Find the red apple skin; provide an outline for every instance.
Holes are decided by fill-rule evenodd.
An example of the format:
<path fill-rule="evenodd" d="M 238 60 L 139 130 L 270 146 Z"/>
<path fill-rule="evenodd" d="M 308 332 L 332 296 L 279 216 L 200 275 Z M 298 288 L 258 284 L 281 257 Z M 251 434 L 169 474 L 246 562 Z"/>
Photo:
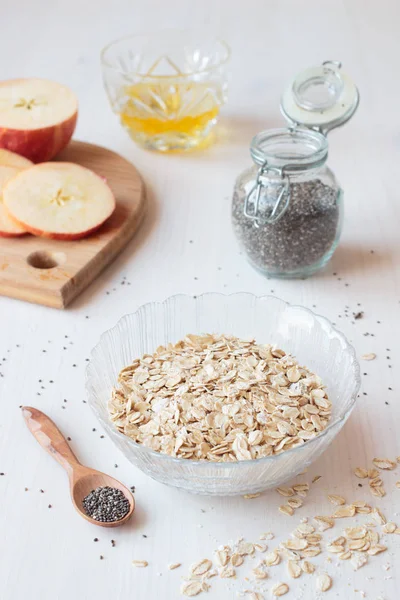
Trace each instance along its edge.
<path fill-rule="evenodd" d="M 0 238 L 16 238 L 24 236 L 28 234 L 28 232 L 22 232 L 17 234 L 15 233 L 9 233 L 1 231 L 0 232 Z"/>
<path fill-rule="evenodd" d="M 5 128 L 0 128 L 0 147 L 12 151 L 29 159 L 35 163 L 49 161 L 61 151 L 69 143 L 76 126 L 78 113 L 77 111 L 65 121 L 56 125 L 32 130 L 21 130 Z"/>
<path fill-rule="evenodd" d="M 84 232 L 80 232 L 76 234 L 70 234 L 46 232 L 32 227 L 18 220 L 12 215 L 10 215 L 13 221 L 18 224 L 25 228 L 27 233 L 30 233 L 38 237 L 43 237 L 49 239 L 69 241 L 79 240 L 87 237 L 91 235 L 101 228 L 104 223 L 110 218 L 114 211 L 110 215 L 105 218 L 101 223 L 90 229 Z"/>

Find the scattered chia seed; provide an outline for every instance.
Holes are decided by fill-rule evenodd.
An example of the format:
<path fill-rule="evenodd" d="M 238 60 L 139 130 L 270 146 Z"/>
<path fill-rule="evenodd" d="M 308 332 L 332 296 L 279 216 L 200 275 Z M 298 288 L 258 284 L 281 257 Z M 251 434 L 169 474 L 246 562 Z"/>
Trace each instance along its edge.
<path fill-rule="evenodd" d="M 112 488 L 108 486 L 103 486 L 91 491 L 83 500 L 83 506 L 87 515 L 97 521 L 104 522 L 110 522 L 119 521 L 127 515 L 130 509 L 130 505 L 129 501 L 122 492 L 116 488 Z"/>
<path fill-rule="evenodd" d="M 98 538 L 93 538 L 95 539 L 92 541 L 97 542 L 100 540 Z"/>
<path fill-rule="evenodd" d="M 102 555 L 100 555 L 100 560 L 103 560 L 104 558 L 104 556 Z"/>
<path fill-rule="evenodd" d="M 358 312 L 354 313 L 353 314 L 355 320 L 359 320 L 359 319 L 363 318 L 364 314 L 363 310 Z"/>
<path fill-rule="evenodd" d="M 252 265 L 265 273 L 276 274 L 296 275 L 309 268 L 316 266 L 328 256 L 335 244 L 340 224 L 339 215 L 339 196 L 337 190 L 316 179 L 309 181 L 290 183 L 290 203 L 285 213 L 274 223 L 261 223 L 258 228 L 255 222 L 244 215 L 244 204 L 247 191 L 237 184 L 233 199 L 232 215 L 234 230 Z M 261 222 L 263 216 L 270 214 L 274 199 L 265 196 L 260 199 L 259 212 Z M 254 206 L 250 200 L 249 213 L 253 212 Z"/>
<path fill-rule="evenodd" d="M 116 545 L 115 540 L 112 539 L 111 542 L 112 547 L 115 547 Z"/>

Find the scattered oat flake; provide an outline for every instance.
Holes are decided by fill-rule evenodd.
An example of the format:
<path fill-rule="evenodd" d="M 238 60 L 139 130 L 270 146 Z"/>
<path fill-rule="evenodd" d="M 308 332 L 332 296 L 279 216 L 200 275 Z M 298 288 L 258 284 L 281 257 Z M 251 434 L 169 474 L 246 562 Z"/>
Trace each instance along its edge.
<path fill-rule="evenodd" d="M 256 579 L 261 579 L 259 580 L 265 579 L 268 577 L 268 573 L 262 568 L 260 567 L 256 567 L 252 569 L 252 573 Z"/>
<path fill-rule="evenodd" d="M 373 514 L 376 519 L 381 525 L 385 525 L 387 522 L 387 520 L 380 509 L 376 507 L 376 508 L 373 509 Z"/>
<path fill-rule="evenodd" d="M 287 505 L 283 505 L 279 506 L 279 510 L 280 512 L 289 516 L 293 516 L 294 512 L 294 510 L 290 505 L 286 504 Z"/>
<path fill-rule="evenodd" d="M 255 549 L 260 552 L 265 552 L 267 549 L 268 548 L 266 544 L 263 544 L 255 543 L 254 546 Z"/>
<path fill-rule="evenodd" d="M 307 540 L 303 539 L 295 538 L 294 539 L 290 539 L 283 543 L 284 547 L 288 549 L 296 551 L 298 550 L 302 550 L 306 548 L 307 548 L 308 544 Z"/>
<path fill-rule="evenodd" d="M 267 566 L 275 566 L 279 564 L 280 562 L 280 557 L 279 553 L 275 550 L 266 555 L 264 561 Z"/>
<path fill-rule="evenodd" d="M 182 594 L 189 597 L 193 597 L 198 595 L 199 594 L 203 591 L 203 582 L 196 580 L 192 581 L 184 582 L 181 586 L 180 590 Z"/>
<path fill-rule="evenodd" d="M 341 518 L 352 517 L 355 515 L 356 509 L 357 508 L 352 505 L 346 505 L 348 506 L 343 506 L 338 509 L 332 516 L 334 518 Z"/>
<path fill-rule="evenodd" d="M 279 597 L 285 595 L 289 590 L 289 586 L 285 583 L 276 583 L 278 584 L 274 585 L 271 591 L 274 596 Z"/>
<path fill-rule="evenodd" d="M 293 560 L 289 560 L 287 564 L 287 570 L 289 575 L 293 578 L 299 578 L 302 573 L 302 569 L 298 562 L 297 562 Z"/>
<path fill-rule="evenodd" d="M 214 555 L 215 559 L 215 563 L 216 562 L 218 566 L 226 566 L 229 560 L 229 556 L 227 551 L 223 550 L 217 550 Z"/>
<path fill-rule="evenodd" d="M 259 592 L 249 591 L 251 592 L 247 592 L 247 596 L 249 600 L 264 600 L 264 596 Z"/>
<path fill-rule="evenodd" d="M 180 567 L 181 565 L 181 563 L 172 563 L 168 565 L 168 569 L 170 570 L 174 570 Z"/>
<path fill-rule="evenodd" d="M 312 479 L 312 483 L 315 483 L 320 480 L 322 476 L 321 475 L 317 475 Z"/>
<path fill-rule="evenodd" d="M 400 488 L 400 480 L 395 483 L 395 484 L 397 488 Z"/>
<path fill-rule="evenodd" d="M 333 495 L 328 495 L 328 500 L 333 504 L 338 506 L 343 505 L 346 503 L 345 498 L 342 498 L 344 497 L 338 495 L 332 494 Z"/>
<path fill-rule="evenodd" d="M 278 487 L 276 490 L 279 494 L 286 497 L 290 497 L 294 495 L 295 493 L 294 489 L 290 487 Z"/>
<path fill-rule="evenodd" d="M 368 561 L 368 558 L 366 554 L 365 554 L 354 552 L 350 560 L 351 560 L 352 565 L 354 570 L 357 570 L 364 566 Z"/>
<path fill-rule="evenodd" d="M 348 550 L 343 552 L 337 555 L 340 560 L 347 560 L 351 558 L 352 556 L 352 552 Z"/>
<path fill-rule="evenodd" d="M 377 469 L 373 468 L 368 470 L 368 477 L 371 479 L 373 479 L 379 476 L 379 471 Z"/>
<path fill-rule="evenodd" d="M 361 357 L 363 360 L 370 361 L 375 359 L 376 358 L 376 354 L 374 353 L 369 353 L 367 354 L 363 354 Z"/>
<path fill-rule="evenodd" d="M 304 558 L 312 558 L 317 556 L 321 553 L 321 549 L 318 547 L 310 547 L 301 551 L 301 557 Z"/>
<path fill-rule="evenodd" d="M 330 517 L 322 516 L 316 516 L 315 515 L 314 520 L 318 523 L 320 531 L 325 531 L 325 530 L 333 527 L 334 525 L 334 519 Z"/>
<path fill-rule="evenodd" d="M 234 569 L 233 565 L 229 564 L 223 567 L 219 570 L 219 574 L 221 578 L 230 578 L 235 577 L 236 573 L 235 569 Z"/>
<path fill-rule="evenodd" d="M 367 535 L 367 531 L 365 527 L 360 526 L 358 527 L 353 527 L 347 528 L 345 529 L 345 533 L 346 537 L 352 540 L 356 540 L 363 539 Z"/>
<path fill-rule="evenodd" d="M 136 567 L 141 567 L 143 568 L 148 566 L 148 562 L 144 560 L 133 560 L 132 563 L 133 566 Z"/>
<path fill-rule="evenodd" d="M 379 544 L 374 545 L 376 546 L 371 546 L 367 552 L 369 555 L 373 556 L 383 552 L 387 550 L 387 547 L 383 545 Z"/>
<path fill-rule="evenodd" d="M 243 497 L 246 499 L 253 499 L 257 498 L 262 494 L 260 493 L 251 493 L 249 494 L 245 494 Z"/>
<path fill-rule="evenodd" d="M 308 573 L 306 574 L 311 574 L 315 571 L 315 567 L 314 564 L 306 560 L 303 560 L 300 565 L 303 572 Z"/>
<path fill-rule="evenodd" d="M 374 458 L 372 462 L 378 468 L 384 470 L 392 470 L 397 467 L 397 463 L 396 462 L 386 458 Z"/>
<path fill-rule="evenodd" d="M 360 467 L 357 467 L 354 471 L 355 475 L 359 478 L 363 479 L 368 477 L 368 470 Z"/>
<path fill-rule="evenodd" d="M 204 575 L 212 566 L 212 561 L 208 559 L 204 559 L 200 561 L 191 565 L 190 569 L 191 575 L 198 576 Z"/>
<path fill-rule="evenodd" d="M 259 539 L 262 540 L 270 540 L 274 539 L 274 534 L 271 532 L 266 532 L 261 534 Z"/>
<path fill-rule="evenodd" d="M 294 509 L 300 508 L 303 505 L 303 501 L 300 499 L 302 498 L 293 497 L 295 498 L 288 498 L 287 503 L 287 505 Z"/>
<path fill-rule="evenodd" d="M 382 530 L 384 533 L 391 534 L 395 532 L 397 528 L 397 526 L 396 524 L 392 522 L 387 522 L 382 528 Z"/>
<path fill-rule="evenodd" d="M 237 546 L 236 551 L 238 554 L 245 555 L 250 555 L 254 554 L 255 549 L 254 548 L 254 544 L 241 540 Z"/>
<path fill-rule="evenodd" d="M 319 574 L 316 580 L 316 587 L 318 591 L 323 592 L 327 591 L 331 588 L 332 584 L 332 580 L 330 576 L 326 573 L 323 573 Z"/>
<path fill-rule="evenodd" d="M 238 567 L 242 565 L 244 561 L 243 556 L 239 554 L 236 553 L 232 555 L 230 561 L 231 563 L 234 567 Z"/>

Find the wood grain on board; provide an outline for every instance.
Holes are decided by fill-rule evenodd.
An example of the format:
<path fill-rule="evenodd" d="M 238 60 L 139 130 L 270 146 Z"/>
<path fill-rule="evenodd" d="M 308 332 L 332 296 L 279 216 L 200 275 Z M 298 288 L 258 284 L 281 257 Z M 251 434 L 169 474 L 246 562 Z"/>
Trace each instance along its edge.
<path fill-rule="evenodd" d="M 59 154 L 56 160 L 74 162 L 88 168 L 105 177 L 115 196 L 117 204 L 116 210 L 107 222 L 94 234 L 85 239 L 74 241 L 62 241 L 36 237 L 28 235 L 20 238 L 0 238 L 0 294 L 56 308 L 64 308 L 95 279 L 98 274 L 114 259 L 132 237 L 140 223 L 144 212 L 144 186 L 140 176 L 135 167 L 125 159 L 113 152 L 102 147 L 83 142 L 73 141 L 64 151 Z"/>

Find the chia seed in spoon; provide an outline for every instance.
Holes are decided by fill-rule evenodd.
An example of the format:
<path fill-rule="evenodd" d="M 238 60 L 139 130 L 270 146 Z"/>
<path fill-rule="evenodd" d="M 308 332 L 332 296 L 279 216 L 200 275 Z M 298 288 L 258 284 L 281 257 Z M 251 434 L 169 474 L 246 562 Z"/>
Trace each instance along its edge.
<path fill-rule="evenodd" d="M 113 522 L 121 520 L 129 513 L 130 507 L 129 501 L 122 492 L 121 490 L 107 486 L 99 487 L 91 491 L 83 500 L 83 507 L 87 515 L 96 521 L 105 522 Z"/>

